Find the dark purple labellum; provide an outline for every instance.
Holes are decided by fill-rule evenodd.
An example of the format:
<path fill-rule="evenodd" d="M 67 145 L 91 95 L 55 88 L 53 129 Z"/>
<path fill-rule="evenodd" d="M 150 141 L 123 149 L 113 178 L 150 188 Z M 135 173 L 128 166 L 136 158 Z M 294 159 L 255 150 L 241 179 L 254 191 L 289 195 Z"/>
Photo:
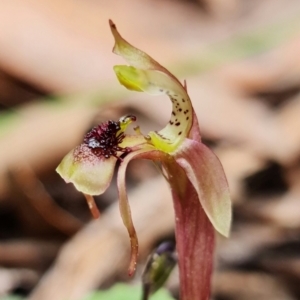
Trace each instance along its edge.
<path fill-rule="evenodd" d="M 95 155 L 99 157 L 101 156 L 107 158 L 113 156 L 119 159 L 118 152 L 127 153 L 131 151 L 130 148 L 123 148 L 118 146 L 123 140 L 125 136 L 124 132 L 119 132 L 121 128 L 119 123 L 121 122 L 109 121 L 99 125 L 95 127 L 85 135 L 84 139 L 84 143 L 90 148 Z"/>

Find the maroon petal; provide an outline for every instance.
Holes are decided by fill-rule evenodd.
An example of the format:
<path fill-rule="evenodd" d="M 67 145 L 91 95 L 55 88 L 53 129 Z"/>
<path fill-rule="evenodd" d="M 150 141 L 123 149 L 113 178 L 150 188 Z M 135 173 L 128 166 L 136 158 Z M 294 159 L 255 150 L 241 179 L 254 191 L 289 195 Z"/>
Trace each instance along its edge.
<path fill-rule="evenodd" d="M 125 177 L 127 167 L 129 162 L 133 159 L 141 158 L 153 160 L 154 161 L 166 159 L 166 154 L 162 152 L 155 150 L 150 146 L 145 146 L 142 150 L 138 150 L 134 152 L 128 154 L 124 159 L 120 166 L 118 171 L 117 182 L 119 194 L 119 204 L 121 216 L 124 224 L 127 229 L 130 238 L 131 250 L 131 257 L 128 272 L 130 276 L 135 272 L 138 253 L 138 240 L 132 219 L 131 212 L 129 204 L 126 190 Z"/>
<path fill-rule="evenodd" d="M 179 165 L 184 169 L 187 176 L 193 185 L 197 193 L 202 206 L 205 212 L 215 228 L 218 232 L 227 237 L 229 234 L 231 222 L 231 203 L 228 185 L 222 165 L 216 155 L 207 147 L 202 143 L 188 139 L 186 139 L 179 150 L 175 153 L 175 158 Z"/>

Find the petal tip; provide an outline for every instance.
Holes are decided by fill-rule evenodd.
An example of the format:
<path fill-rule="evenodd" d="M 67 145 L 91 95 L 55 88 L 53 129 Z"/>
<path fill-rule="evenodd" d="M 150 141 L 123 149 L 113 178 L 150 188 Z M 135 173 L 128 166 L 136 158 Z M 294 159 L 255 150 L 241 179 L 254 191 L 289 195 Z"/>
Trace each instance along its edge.
<path fill-rule="evenodd" d="M 225 222 L 221 224 L 213 224 L 214 228 L 223 236 L 227 238 L 230 236 L 231 226 L 231 217 L 228 219 L 230 220 L 225 223 Z"/>
<path fill-rule="evenodd" d="M 110 19 L 109 20 L 109 24 L 112 29 L 112 27 L 115 28 L 116 27 L 114 22 Z"/>
<path fill-rule="evenodd" d="M 121 53 L 118 49 L 119 46 L 117 45 L 120 43 L 122 43 L 123 39 L 118 31 L 115 23 L 110 19 L 109 20 L 109 25 L 113 36 L 115 41 L 115 44 L 112 51 L 113 51 L 113 53 L 121 55 Z"/>
<path fill-rule="evenodd" d="M 115 38 L 116 38 L 116 36 L 118 33 L 117 28 L 114 22 L 110 19 L 109 20 L 109 25 L 112 33 Z"/>
<path fill-rule="evenodd" d="M 229 237 L 231 229 L 232 215 L 231 202 L 229 192 L 228 194 L 226 193 L 222 199 L 213 211 L 205 209 L 206 213 L 216 231 L 220 233 L 221 235 L 225 237 Z"/>
<path fill-rule="evenodd" d="M 133 263 L 133 264 L 129 266 L 128 272 L 128 276 L 131 277 L 133 276 L 136 270 L 136 262 Z"/>

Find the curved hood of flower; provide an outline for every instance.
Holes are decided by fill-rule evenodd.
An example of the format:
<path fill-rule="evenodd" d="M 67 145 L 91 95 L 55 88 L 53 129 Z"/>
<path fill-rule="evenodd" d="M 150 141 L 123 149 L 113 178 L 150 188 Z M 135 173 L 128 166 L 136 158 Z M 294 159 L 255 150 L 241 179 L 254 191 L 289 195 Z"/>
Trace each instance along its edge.
<path fill-rule="evenodd" d="M 141 92 L 146 92 L 153 95 L 160 95 L 164 94 L 168 96 L 172 103 L 172 111 L 170 120 L 166 127 L 156 133 L 152 131 L 148 134 L 155 148 L 168 153 L 175 152 L 180 145 L 189 134 L 193 123 L 193 108 L 185 87 L 167 70 L 147 54 L 128 43 L 119 33 L 114 23 L 110 19 L 110 24 L 111 30 L 115 39 L 115 44 L 113 52 L 123 57 L 131 66 L 119 65 L 114 67 L 114 70 L 120 83 L 128 89 Z"/>
<path fill-rule="evenodd" d="M 227 181 L 221 163 L 211 150 L 206 147 L 201 141 L 197 119 L 187 92 L 186 84 L 182 85 L 177 78 L 147 54 L 131 45 L 120 35 L 114 23 L 110 20 L 110 25 L 115 41 L 113 52 L 123 57 L 131 66 L 115 66 L 114 70 L 120 83 L 128 89 L 141 92 L 146 92 L 152 95 L 166 94 L 172 102 L 172 111 L 170 120 L 166 127 L 159 131 L 149 133 L 150 142 L 156 150 L 160 150 L 173 156 L 178 164 L 184 169 L 187 176 L 197 192 L 200 202 L 205 212 L 217 231 L 225 236 L 229 235 L 231 220 L 231 203 Z"/>

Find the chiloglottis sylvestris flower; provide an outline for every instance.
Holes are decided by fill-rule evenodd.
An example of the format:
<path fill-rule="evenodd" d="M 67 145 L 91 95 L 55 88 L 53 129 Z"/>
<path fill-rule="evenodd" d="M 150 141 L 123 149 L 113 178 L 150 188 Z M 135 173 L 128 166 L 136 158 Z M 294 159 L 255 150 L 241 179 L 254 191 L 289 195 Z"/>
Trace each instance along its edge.
<path fill-rule="evenodd" d="M 200 132 L 197 119 L 190 99 L 187 92 L 186 84 L 181 84 L 177 78 L 147 54 L 128 43 L 119 33 L 114 23 L 110 20 L 109 24 L 115 41 L 113 52 L 123 57 L 129 65 L 116 65 L 114 69 L 119 82 L 129 90 L 148 93 L 152 95 L 166 95 L 172 101 L 172 110 L 169 123 L 160 131 L 151 131 L 144 137 L 138 129 L 134 135 L 125 134 L 125 130 L 130 123 L 135 121 L 135 117 L 130 115 L 123 117 L 117 122 L 111 121 L 101 124 L 91 130 L 84 138 L 83 143 L 67 154 L 58 167 L 57 171 L 65 181 L 73 183 L 76 189 L 89 197 L 102 194 L 110 184 L 117 160 L 121 161 L 117 175 L 117 181 L 119 193 L 119 202 L 121 216 L 130 236 L 131 250 L 131 259 L 129 269 L 129 274 L 133 274 L 136 264 L 138 249 L 138 242 L 132 219 L 125 186 L 125 175 L 127 166 L 130 161 L 138 158 L 151 160 L 159 163 L 172 191 L 176 220 L 176 237 L 179 262 L 181 289 L 181 298 L 186 300 L 207 299 L 210 291 L 210 280 L 212 269 L 214 242 L 214 229 L 224 236 L 229 236 L 231 220 L 231 202 L 226 178 L 221 163 L 212 151 L 201 142 Z"/>

